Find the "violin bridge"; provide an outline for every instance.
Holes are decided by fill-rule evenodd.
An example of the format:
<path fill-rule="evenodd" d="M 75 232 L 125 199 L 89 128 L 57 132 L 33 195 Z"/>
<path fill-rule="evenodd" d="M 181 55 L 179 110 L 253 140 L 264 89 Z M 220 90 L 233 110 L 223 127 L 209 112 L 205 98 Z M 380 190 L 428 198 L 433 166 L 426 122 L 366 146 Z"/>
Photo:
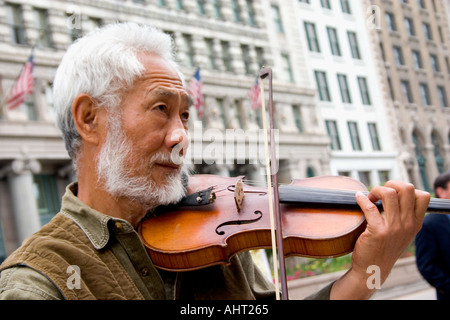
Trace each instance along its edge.
<path fill-rule="evenodd" d="M 242 204 L 244 199 L 245 193 L 244 195 L 243 184 L 242 179 L 239 179 L 236 183 L 234 193 L 234 198 L 236 206 L 238 213 L 242 208 Z"/>

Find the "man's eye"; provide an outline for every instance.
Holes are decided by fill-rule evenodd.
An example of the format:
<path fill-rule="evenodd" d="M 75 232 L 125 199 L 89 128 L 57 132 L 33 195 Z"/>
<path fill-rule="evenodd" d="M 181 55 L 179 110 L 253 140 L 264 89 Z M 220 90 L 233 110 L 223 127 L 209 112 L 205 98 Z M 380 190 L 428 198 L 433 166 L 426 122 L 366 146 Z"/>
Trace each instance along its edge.
<path fill-rule="evenodd" d="M 157 105 L 156 108 L 158 110 L 164 112 L 168 109 L 167 108 L 165 105 L 161 104 L 162 105 Z"/>

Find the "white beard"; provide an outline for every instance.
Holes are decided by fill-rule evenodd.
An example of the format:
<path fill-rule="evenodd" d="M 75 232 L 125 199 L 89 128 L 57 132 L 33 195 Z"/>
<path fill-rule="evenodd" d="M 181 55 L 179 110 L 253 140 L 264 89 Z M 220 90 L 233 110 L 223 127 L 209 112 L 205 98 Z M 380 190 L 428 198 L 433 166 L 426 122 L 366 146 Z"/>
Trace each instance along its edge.
<path fill-rule="evenodd" d="M 120 118 L 118 119 L 110 119 L 108 135 L 99 155 L 97 159 L 97 172 L 99 182 L 103 183 L 104 189 L 115 198 L 124 197 L 140 203 L 146 211 L 152 210 L 161 205 L 166 205 L 178 202 L 185 194 L 185 186 L 188 170 L 183 163 L 179 172 L 167 176 L 165 182 L 159 183 L 153 180 L 148 176 L 135 176 L 129 161 L 132 157 L 133 151 L 131 144 L 124 134 L 121 128 Z M 148 162 L 144 160 L 138 160 L 138 168 L 137 172 L 147 172 L 146 168 L 152 169 L 155 163 L 171 163 L 170 154 L 157 153 Z"/>

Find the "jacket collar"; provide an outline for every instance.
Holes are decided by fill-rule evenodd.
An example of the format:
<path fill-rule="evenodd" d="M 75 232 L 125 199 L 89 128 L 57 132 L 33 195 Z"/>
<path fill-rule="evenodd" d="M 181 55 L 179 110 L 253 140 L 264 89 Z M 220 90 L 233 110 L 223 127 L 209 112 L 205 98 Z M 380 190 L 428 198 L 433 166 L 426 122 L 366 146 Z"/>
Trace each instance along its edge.
<path fill-rule="evenodd" d="M 90 207 L 79 199 L 77 196 L 78 186 L 77 182 L 73 182 L 66 187 L 66 192 L 62 199 L 61 213 L 74 221 L 84 232 L 94 247 L 98 250 L 103 249 L 109 241 L 110 235 L 110 227 L 120 226 L 120 229 L 116 231 L 129 232 L 134 230 L 130 223 L 125 220 L 111 217 L 96 210 Z"/>

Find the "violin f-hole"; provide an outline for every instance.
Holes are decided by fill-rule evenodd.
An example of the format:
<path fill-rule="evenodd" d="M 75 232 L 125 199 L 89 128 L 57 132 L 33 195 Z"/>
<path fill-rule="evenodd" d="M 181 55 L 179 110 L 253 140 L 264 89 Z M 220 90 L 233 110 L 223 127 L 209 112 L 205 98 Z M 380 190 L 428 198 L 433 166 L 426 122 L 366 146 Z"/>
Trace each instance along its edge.
<path fill-rule="evenodd" d="M 216 234 L 221 235 L 221 236 L 225 234 L 225 231 L 220 231 L 219 229 L 225 226 L 234 225 L 238 225 L 254 223 L 258 221 L 262 218 L 263 214 L 260 210 L 256 210 L 254 213 L 255 215 L 259 215 L 257 217 L 253 219 L 243 220 L 234 220 L 225 222 L 216 227 Z"/>

